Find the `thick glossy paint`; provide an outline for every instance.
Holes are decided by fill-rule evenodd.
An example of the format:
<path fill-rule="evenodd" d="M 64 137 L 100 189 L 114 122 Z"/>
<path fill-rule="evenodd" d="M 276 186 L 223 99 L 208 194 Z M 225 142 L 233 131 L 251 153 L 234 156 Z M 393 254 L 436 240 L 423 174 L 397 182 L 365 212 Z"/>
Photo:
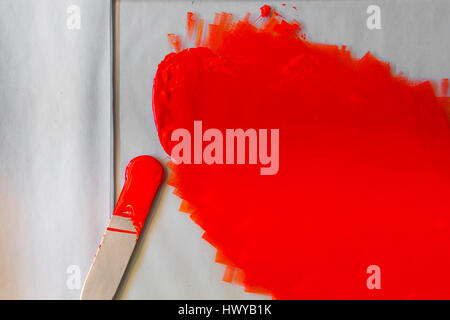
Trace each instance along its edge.
<path fill-rule="evenodd" d="M 163 180 L 163 169 L 160 163 L 154 158 L 150 156 L 138 156 L 130 161 L 126 169 L 125 176 L 125 182 L 113 213 L 113 215 L 129 218 L 132 222 L 136 230 L 137 238 L 139 236 L 151 207 L 154 197 Z M 130 233 L 131 231 L 108 228 L 111 231 Z"/>

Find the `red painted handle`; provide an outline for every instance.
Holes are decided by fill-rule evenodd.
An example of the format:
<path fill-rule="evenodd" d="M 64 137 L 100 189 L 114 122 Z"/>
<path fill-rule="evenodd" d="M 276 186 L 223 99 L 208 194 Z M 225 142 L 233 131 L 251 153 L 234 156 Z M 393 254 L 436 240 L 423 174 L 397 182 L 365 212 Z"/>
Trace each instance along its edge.
<path fill-rule="evenodd" d="M 154 157 L 144 155 L 136 157 L 130 161 L 126 169 L 125 176 L 125 182 L 114 210 L 113 215 L 128 217 L 131 219 L 136 229 L 137 235 L 139 236 L 152 204 L 154 197 L 164 179 L 163 168 L 159 162 Z"/>

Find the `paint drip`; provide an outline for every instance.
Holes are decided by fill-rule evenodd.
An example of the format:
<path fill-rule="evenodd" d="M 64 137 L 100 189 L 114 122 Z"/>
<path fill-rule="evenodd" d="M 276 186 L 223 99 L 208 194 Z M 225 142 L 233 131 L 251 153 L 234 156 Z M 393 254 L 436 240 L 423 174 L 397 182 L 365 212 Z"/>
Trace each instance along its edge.
<path fill-rule="evenodd" d="M 277 175 L 261 176 L 257 165 L 197 165 L 168 163 L 171 171 L 168 183 L 174 187 L 174 193 L 183 200 L 180 210 L 187 213 L 205 231 L 202 237 L 217 249 L 216 262 L 227 265 L 224 280 L 242 284 L 246 291 L 269 294 L 276 299 L 361 299 L 450 298 L 450 139 L 447 97 L 437 97 L 430 81 L 418 82 L 393 73 L 389 63 L 381 61 L 369 52 L 358 60 L 345 46 L 308 42 L 297 21 L 287 21 L 265 7 L 263 18 L 256 23 L 250 22 L 249 15 L 237 22 L 230 13 L 218 14 L 203 34 L 203 20 L 190 13 L 187 32 L 196 40 L 189 42 L 176 37 L 176 53 L 169 53 L 158 66 L 153 89 L 153 111 L 160 141 L 169 156 L 176 142 L 171 141 L 171 133 L 178 128 L 186 128 L 192 133 L 194 120 L 202 120 L 204 129 L 217 128 L 224 133 L 226 129 L 278 128 L 280 136 L 280 166 Z M 373 264 L 381 269 L 381 290 L 368 290 L 368 268 Z M 444 81 L 441 93 L 447 92 L 448 81 Z"/>

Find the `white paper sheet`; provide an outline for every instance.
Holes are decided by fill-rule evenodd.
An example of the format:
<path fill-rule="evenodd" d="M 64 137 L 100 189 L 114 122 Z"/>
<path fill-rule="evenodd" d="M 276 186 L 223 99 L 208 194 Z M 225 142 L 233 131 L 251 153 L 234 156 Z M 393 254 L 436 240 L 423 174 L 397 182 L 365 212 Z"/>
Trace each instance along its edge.
<path fill-rule="evenodd" d="M 80 292 L 78 284 L 83 282 L 111 212 L 111 122 L 110 4 L 107 0 L 76 0 L 68 1 L 37 0 L 1 0 L 0 5 L 0 254 L 0 299 L 78 299 Z M 68 21 L 76 11 L 75 4 L 80 10 L 80 30 L 73 20 Z"/>

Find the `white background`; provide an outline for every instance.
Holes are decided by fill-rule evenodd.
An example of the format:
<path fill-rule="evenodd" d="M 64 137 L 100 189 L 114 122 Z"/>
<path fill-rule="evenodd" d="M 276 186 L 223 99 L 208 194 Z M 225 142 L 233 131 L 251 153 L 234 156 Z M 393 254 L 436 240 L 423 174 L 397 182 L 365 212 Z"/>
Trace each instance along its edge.
<path fill-rule="evenodd" d="M 110 111 L 111 82 L 110 75 L 109 1 L 0 0 L 0 298 L 40 299 L 61 298 L 78 298 L 79 292 L 68 290 L 66 283 L 66 270 L 71 265 L 79 266 L 82 278 L 88 269 L 111 210 Z M 67 28 L 67 7 L 75 2 L 81 9 L 81 30 L 71 30 Z"/>

